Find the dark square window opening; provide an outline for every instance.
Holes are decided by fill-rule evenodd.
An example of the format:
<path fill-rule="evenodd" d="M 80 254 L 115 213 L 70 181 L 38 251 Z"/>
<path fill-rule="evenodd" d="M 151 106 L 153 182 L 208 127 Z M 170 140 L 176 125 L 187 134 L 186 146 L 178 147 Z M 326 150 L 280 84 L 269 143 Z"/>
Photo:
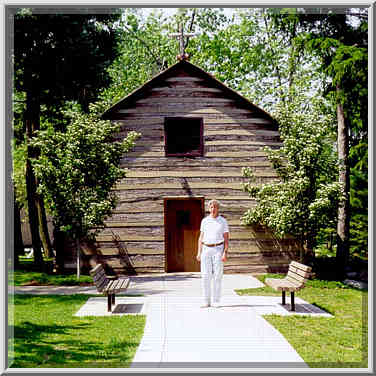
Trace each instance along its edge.
<path fill-rule="evenodd" d="M 169 117 L 165 119 L 164 129 L 165 133 L 165 150 L 166 156 L 203 156 L 203 122 L 202 118 Z"/>

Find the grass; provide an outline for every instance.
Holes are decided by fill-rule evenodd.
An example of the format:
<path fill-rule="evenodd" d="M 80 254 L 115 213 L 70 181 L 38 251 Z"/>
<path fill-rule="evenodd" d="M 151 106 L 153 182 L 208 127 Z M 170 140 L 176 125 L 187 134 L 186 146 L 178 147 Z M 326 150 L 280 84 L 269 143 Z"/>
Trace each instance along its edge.
<path fill-rule="evenodd" d="M 37 272 L 25 270 L 16 270 L 8 273 L 8 279 L 9 285 L 19 286 L 26 285 L 45 285 L 66 286 L 81 285 L 94 284 L 91 276 L 81 275 L 78 281 L 75 274 L 62 275 L 54 274 L 50 274 L 41 272 Z"/>
<path fill-rule="evenodd" d="M 116 317 L 74 317 L 75 312 L 85 303 L 90 296 L 82 295 L 59 296 L 55 295 L 42 296 L 28 295 L 15 295 L 9 301 L 9 321 L 10 329 L 9 350 L 9 358 L 14 360 L 10 368 L 98 368 L 129 367 L 142 337 L 146 319 L 144 315 L 127 315 Z"/>
<path fill-rule="evenodd" d="M 93 283 L 92 277 L 87 275 L 81 275 L 78 281 L 75 273 L 69 274 L 58 274 L 52 273 L 52 267 L 50 272 L 45 272 L 35 271 L 32 258 L 29 259 L 20 255 L 20 267 L 15 270 L 9 270 L 8 275 L 8 284 L 16 286 L 31 285 L 48 285 L 63 286 L 86 285 L 92 285 Z M 45 259 L 45 262 L 53 263 L 51 259 Z"/>
<path fill-rule="evenodd" d="M 296 293 L 296 296 L 332 314 L 334 318 L 320 317 L 267 315 L 263 317 L 276 328 L 288 341 L 311 368 L 368 368 L 368 362 L 368 337 L 367 315 L 368 311 L 367 304 L 368 294 L 367 290 L 360 290 L 349 287 L 338 281 L 310 280 L 304 289 Z M 239 295 L 281 296 L 282 294 L 267 286 L 263 288 L 236 290 Z M 282 275 L 268 274 L 257 277 L 263 282 L 267 277 L 282 278 Z M 285 299 L 289 302 L 289 293 Z"/>

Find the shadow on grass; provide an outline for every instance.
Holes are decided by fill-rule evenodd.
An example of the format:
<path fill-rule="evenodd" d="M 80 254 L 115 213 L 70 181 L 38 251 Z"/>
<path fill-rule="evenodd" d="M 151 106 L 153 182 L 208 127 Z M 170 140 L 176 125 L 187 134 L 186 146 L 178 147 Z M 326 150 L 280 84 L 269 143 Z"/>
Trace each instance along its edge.
<path fill-rule="evenodd" d="M 73 326 L 53 325 L 41 325 L 32 323 L 25 321 L 21 325 L 17 325 L 13 326 L 15 338 L 28 340 L 26 341 L 30 342 L 35 341 L 40 339 L 44 333 L 53 334 L 66 334 L 66 331 L 70 329 L 79 329 L 85 326 L 89 325 L 85 323 Z"/>
<path fill-rule="evenodd" d="M 335 312 L 334 312 L 326 307 L 326 306 L 321 305 L 315 302 L 311 303 L 309 303 L 316 307 L 334 316 L 335 316 Z"/>
<path fill-rule="evenodd" d="M 82 323 L 77 325 L 44 325 L 36 324 L 25 321 L 22 324 L 14 326 L 14 349 L 15 357 L 14 362 L 10 366 L 13 368 L 55 367 L 53 368 L 68 367 L 76 368 L 89 367 L 105 367 L 118 365 L 118 367 L 123 367 L 128 365 L 132 359 L 128 354 L 127 348 L 135 350 L 139 344 L 125 341 L 119 343 L 114 341 L 106 345 L 101 343 L 92 342 L 82 339 L 79 335 L 76 339 L 72 338 L 72 330 L 81 330 L 91 325 L 86 323 Z M 59 334 L 59 340 L 55 342 L 49 339 L 49 335 Z M 63 339 L 62 335 L 67 335 L 67 340 Z"/>

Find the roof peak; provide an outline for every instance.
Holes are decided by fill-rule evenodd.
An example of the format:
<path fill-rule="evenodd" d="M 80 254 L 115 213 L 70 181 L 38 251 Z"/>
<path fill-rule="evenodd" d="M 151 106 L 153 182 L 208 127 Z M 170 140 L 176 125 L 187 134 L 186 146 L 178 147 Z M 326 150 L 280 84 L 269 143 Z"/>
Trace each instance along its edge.
<path fill-rule="evenodd" d="M 233 97 L 247 107 L 251 107 L 253 111 L 257 111 L 274 122 L 275 122 L 272 116 L 262 109 L 252 103 L 236 91 L 227 86 L 212 75 L 193 63 L 185 59 L 181 59 L 169 67 L 159 73 L 146 82 L 141 86 L 123 98 L 103 113 L 101 117 L 105 119 L 109 119 L 113 113 L 117 111 L 118 108 L 129 105 L 138 99 L 142 93 L 164 78 L 168 78 L 171 73 L 180 66 L 185 66 L 190 68 L 192 73 L 200 76 L 204 79 L 211 81 L 217 86 L 223 90 L 229 95 Z"/>

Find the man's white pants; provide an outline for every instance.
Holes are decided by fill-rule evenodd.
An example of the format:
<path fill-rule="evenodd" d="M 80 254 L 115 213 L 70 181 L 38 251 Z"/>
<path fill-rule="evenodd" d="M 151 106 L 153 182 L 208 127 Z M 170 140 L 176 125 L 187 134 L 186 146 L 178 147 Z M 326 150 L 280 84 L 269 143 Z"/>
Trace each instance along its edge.
<path fill-rule="evenodd" d="M 212 303 L 219 303 L 221 296 L 221 285 L 223 273 L 223 263 L 221 259 L 222 257 L 224 244 L 214 247 L 208 247 L 203 245 L 200 264 L 201 270 L 202 288 L 205 304 L 210 304 L 211 300 L 211 295 L 213 296 Z M 213 294 L 211 294 L 211 286 L 211 282 L 213 282 Z"/>

